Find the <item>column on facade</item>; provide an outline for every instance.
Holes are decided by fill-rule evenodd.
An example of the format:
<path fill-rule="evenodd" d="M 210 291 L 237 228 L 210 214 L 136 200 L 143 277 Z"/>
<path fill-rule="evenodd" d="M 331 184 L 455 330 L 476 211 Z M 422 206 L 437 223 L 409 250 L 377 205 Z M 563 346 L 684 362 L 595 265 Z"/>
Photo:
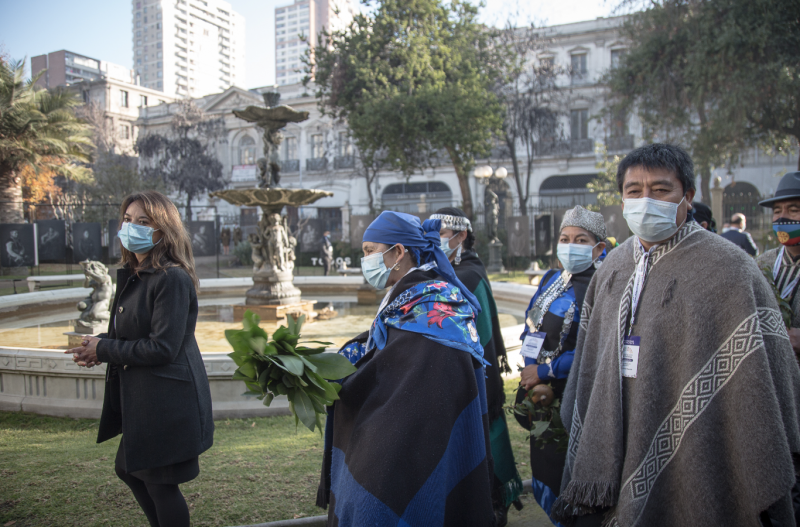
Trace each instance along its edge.
<path fill-rule="evenodd" d="M 344 242 L 349 243 L 350 239 L 349 225 L 350 221 L 350 209 L 349 200 L 345 202 L 344 206 L 340 208 L 341 212 L 342 221 L 341 234 L 341 241 Z"/>

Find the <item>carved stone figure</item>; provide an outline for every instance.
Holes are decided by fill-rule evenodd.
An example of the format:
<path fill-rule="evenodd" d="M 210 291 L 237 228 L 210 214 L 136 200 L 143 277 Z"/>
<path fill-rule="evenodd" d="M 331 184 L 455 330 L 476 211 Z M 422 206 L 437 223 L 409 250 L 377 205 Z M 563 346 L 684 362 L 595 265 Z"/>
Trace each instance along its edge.
<path fill-rule="evenodd" d="M 235 117 L 254 123 L 263 130 L 264 152 L 264 157 L 257 160 L 257 165 L 260 172 L 259 188 L 270 188 L 278 185 L 280 178 L 280 161 L 279 148 L 283 138 L 281 130 L 290 122 L 301 122 L 308 119 L 309 113 L 305 111 L 301 112 L 285 105 L 278 105 L 280 93 L 269 92 L 263 94 L 266 108 L 251 105 L 244 110 L 233 110 Z"/>
<path fill-rule="evenodd" d="M 84 287 L 93 289 L 92 293 L 86 298 L 77 304 L 77 309 L 82 312 L 74 329 L 79 333 L 93 333 L 96 327 L 107 325 L 110 318 L 110 304 L 113 297 L 113 286 L 106 266 L 97 261 L 86 260 L 79 263 L 85 274 Z"/>
<path fill-rule="evenodd" d="M 499 238 L 497 237 L 498 229 L 499 205 L 499 200 L 497 195 L 491 190 L 487 189 L 486 192 L 488 196 L 486 214 L 486 221 L 488 229 L 489 242 L 499 242 Z"/>
<path fill-rule="evenodd" d="M 262 268 L 265 262 L 263 251 L 263 245 L 258 234 L 253 233 L 248 236 L 251 246 L 251 258 L 253 262 L 253 271 L 256 272 Z"/>

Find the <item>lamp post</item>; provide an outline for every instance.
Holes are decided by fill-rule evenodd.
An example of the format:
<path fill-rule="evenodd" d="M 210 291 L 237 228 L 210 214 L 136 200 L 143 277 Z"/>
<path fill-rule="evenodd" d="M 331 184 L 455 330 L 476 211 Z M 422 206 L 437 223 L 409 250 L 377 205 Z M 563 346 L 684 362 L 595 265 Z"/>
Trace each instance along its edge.
<path fill-rule="evenodd" d="M 489 203 L 486 204 L 485 217 L 489 240 L 489 261 L 487 267 L 487 272 L 492 273 L 506 273 L 502 261 L 502 249 L 503 245 L 498 236 L 499 197 L 490 189 L 485 190 L 489 198 Z M 494 170 L 489 166 L 479 166 L 474 169 L 474 175 L 479 184 L 488 185 L 493 179 L 500 180 L 504 179 L 507 175 L 507 171 L 504 167 L 500 167 Z"/>

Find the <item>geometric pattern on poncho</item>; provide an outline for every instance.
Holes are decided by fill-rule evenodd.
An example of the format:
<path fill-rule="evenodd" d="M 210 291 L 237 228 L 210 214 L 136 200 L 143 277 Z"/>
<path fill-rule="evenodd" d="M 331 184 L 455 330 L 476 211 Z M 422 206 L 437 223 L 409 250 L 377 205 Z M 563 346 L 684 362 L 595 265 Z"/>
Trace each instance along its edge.
<path fill-rule="evenodd" d="M 688 429 L 700 416 L 716 395 L 735 374 L 743 360 L 755 351 L 764 346 L 763 333 L 773 333 L 788 339 L 785 329 L 781 332 L 782 320 L 779 312 L 771 309 L 761 309 L 743 321 L 730 337 L 712 356 L 700 371 L 685 386 L 672 411 L 659 428 L 653 439 L 645 457 L 637 468 L 624 484 L 623 489 L 630 484 L 630 491 L 634 500 L 642 500 L 638 505 L 639 510 L 643 510 L 651 490 L 656 480 L 675 455 Z"/>

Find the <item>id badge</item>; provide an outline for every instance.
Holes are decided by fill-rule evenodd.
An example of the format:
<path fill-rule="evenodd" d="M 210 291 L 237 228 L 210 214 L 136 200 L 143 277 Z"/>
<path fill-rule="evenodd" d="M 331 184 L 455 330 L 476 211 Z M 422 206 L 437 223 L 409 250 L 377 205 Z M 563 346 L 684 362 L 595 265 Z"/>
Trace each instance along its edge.
<path fill-rule="evenodd" d="M 640 337 L 636 336 L 637 337 L 626 337 L 623 342 L 622 365 L 622 374 L 624 377 L 637 378 L 639 352 L 640 348 Z"/>
<path fill-rule="evenodd" d="M 526 360 L 526 365 L 528 365 L 528 359 L 532 360 L 531 364 L 535 363 L 542 349 L 546 334 L 543 332 L 536 332 L 534 333 L 529 333 L 524 340 L 521 349 L 521 354 Z"/>

